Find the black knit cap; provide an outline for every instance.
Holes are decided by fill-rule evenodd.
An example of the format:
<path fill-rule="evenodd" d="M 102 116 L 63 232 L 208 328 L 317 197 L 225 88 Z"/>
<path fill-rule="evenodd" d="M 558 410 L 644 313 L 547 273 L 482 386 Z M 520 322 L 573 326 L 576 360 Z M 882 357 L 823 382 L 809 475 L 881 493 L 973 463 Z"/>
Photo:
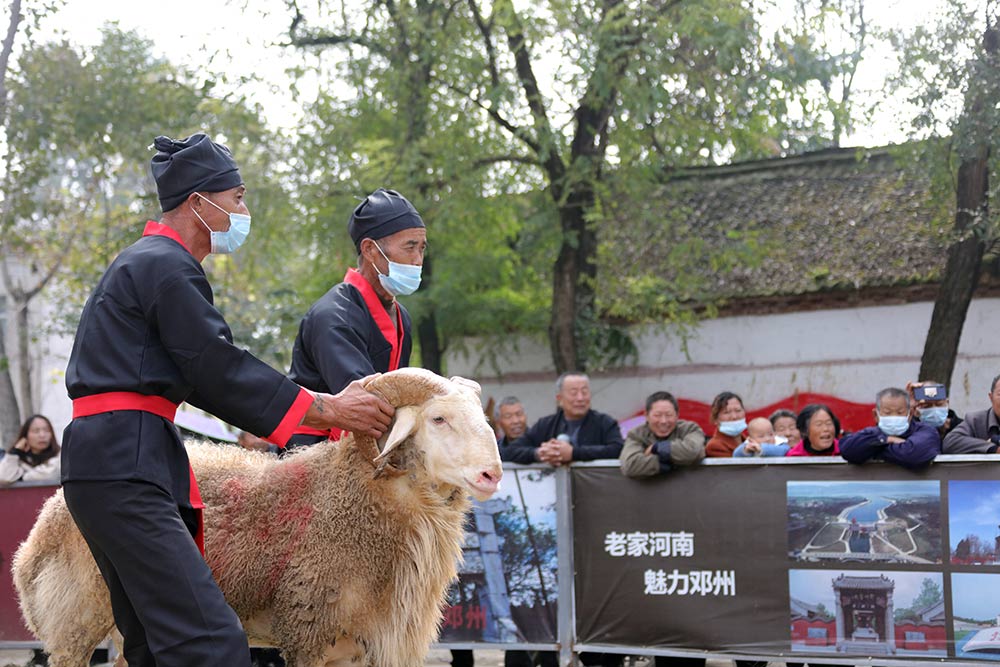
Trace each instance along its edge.
<path fill-rule="evenodd" d="M 376 240 L 393 234 L 404 229 L 413 228 L 424 228 L 425 225 L 415 208 L 407 199 L 395 191 L 379 188 L 367 197 L 356 207 L 349 220 L 348 231 L 359 253 L 361 241 L 366 238 Z"/>
<path fill-rule="evenodd" d="M 196 133 L 185 139 L 177 141 L 165 136 L 155 137 L 153 145 L 158 151 L 151 160 L 151 167 L 163 213 L 169 211 L 184 202 L 191 193 L 200 191 L 209 192 L 220 192 L 242 185 L 243 181 L 230 151 L 226 146 L 213 142 L 205 133 Z"/>

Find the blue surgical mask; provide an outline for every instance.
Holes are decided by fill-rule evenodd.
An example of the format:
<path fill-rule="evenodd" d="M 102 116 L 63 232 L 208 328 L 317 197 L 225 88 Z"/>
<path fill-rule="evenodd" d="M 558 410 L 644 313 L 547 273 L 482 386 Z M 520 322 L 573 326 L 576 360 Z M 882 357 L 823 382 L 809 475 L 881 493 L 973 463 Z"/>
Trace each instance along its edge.
<path fill-rule="evenodd" d="M 231 226 L 225 231 L 213 231 L 195 210 L 194 213 L 203 224 L 210 232 L 211 243 L 210 254 L 230 254 L 239 248 L 249 235 L 251 223 L 251 215 L 230 213 L 202 195 L 195 193 L 211 205 L 228 214 Z"/>
<path fill-rule="evenodd" d="M 909 419 L 905 416 L 885 416 L 879 415 L 878 426 L 881 431 L 888 436 L 898 436 L 905 432 L 909 425 Z"/>
<path fill-rule="evenodd" d="M 726 435 L 731 436 L 736 436 L 743 432 L 748 427 L 745 418 L 737 421 L 722 421 L 719 425 L 719 430 Z"/>
<path fill-rule="evenodd" d="M 949 407 L 931 407 L 919 409 L 920 422 L 936 427 L 943 426 L 948 417 L 949 411 Z"/>
<path fill-rule="evenodd" d="M 422 266 L 397 263 L 390 260 L 376 242 L 376 246 L 388 263 L 389 269 L 389 275 L 382 274 L 375 266 L 380 282 L 384 289 L 394 296 L 409 295 L 415 292 L 420 285 Z"/>

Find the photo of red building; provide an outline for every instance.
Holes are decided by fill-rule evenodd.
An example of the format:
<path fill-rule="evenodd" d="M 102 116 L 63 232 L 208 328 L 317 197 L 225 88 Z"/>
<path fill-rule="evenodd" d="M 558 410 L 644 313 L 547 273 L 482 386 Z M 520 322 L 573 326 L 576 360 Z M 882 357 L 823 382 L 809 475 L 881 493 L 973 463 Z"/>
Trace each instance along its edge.
<path fill-rule="evenodd" d="M 939 573 L 802 570 L 789 570 L 791 651 L 819 654 L 868 655 L 901 656 L 906 655 L 947 656 L 947 634 L 942 589 L 942 578 Z"/>

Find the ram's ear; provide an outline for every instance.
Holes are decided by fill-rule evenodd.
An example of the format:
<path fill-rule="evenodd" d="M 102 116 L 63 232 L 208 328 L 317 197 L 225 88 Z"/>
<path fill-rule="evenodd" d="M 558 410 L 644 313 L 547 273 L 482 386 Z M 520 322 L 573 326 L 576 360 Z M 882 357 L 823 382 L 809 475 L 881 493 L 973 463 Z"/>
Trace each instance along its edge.
<path fill-rule="evenodd" d="M 420 410 L 412 406 L 404 406 L 396 409 L 393 422 L 388 432 L 378 441 L 381 452 L 372 462 L 379 463 L 411 435 L 416 432 Z"/>

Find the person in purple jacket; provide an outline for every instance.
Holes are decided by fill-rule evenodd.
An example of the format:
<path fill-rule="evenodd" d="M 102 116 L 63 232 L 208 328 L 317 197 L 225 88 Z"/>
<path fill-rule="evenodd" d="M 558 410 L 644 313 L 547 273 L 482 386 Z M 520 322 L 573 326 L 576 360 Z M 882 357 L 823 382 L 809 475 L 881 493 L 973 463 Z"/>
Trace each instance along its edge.
<path fill-rule="evenodd" d="M 840 442 L 840 454 L 846 460 L 853 463 L 861 463 L 873 459 L 879 459 L 908 468 L 917 468 L 930 463 L 941 451 L 942 442 L 937 428 L 910 418 L 910 396 L 904 389 L 889 387 L 877 393 L 874 414 L 877 424 L 844 437 Z"/>

